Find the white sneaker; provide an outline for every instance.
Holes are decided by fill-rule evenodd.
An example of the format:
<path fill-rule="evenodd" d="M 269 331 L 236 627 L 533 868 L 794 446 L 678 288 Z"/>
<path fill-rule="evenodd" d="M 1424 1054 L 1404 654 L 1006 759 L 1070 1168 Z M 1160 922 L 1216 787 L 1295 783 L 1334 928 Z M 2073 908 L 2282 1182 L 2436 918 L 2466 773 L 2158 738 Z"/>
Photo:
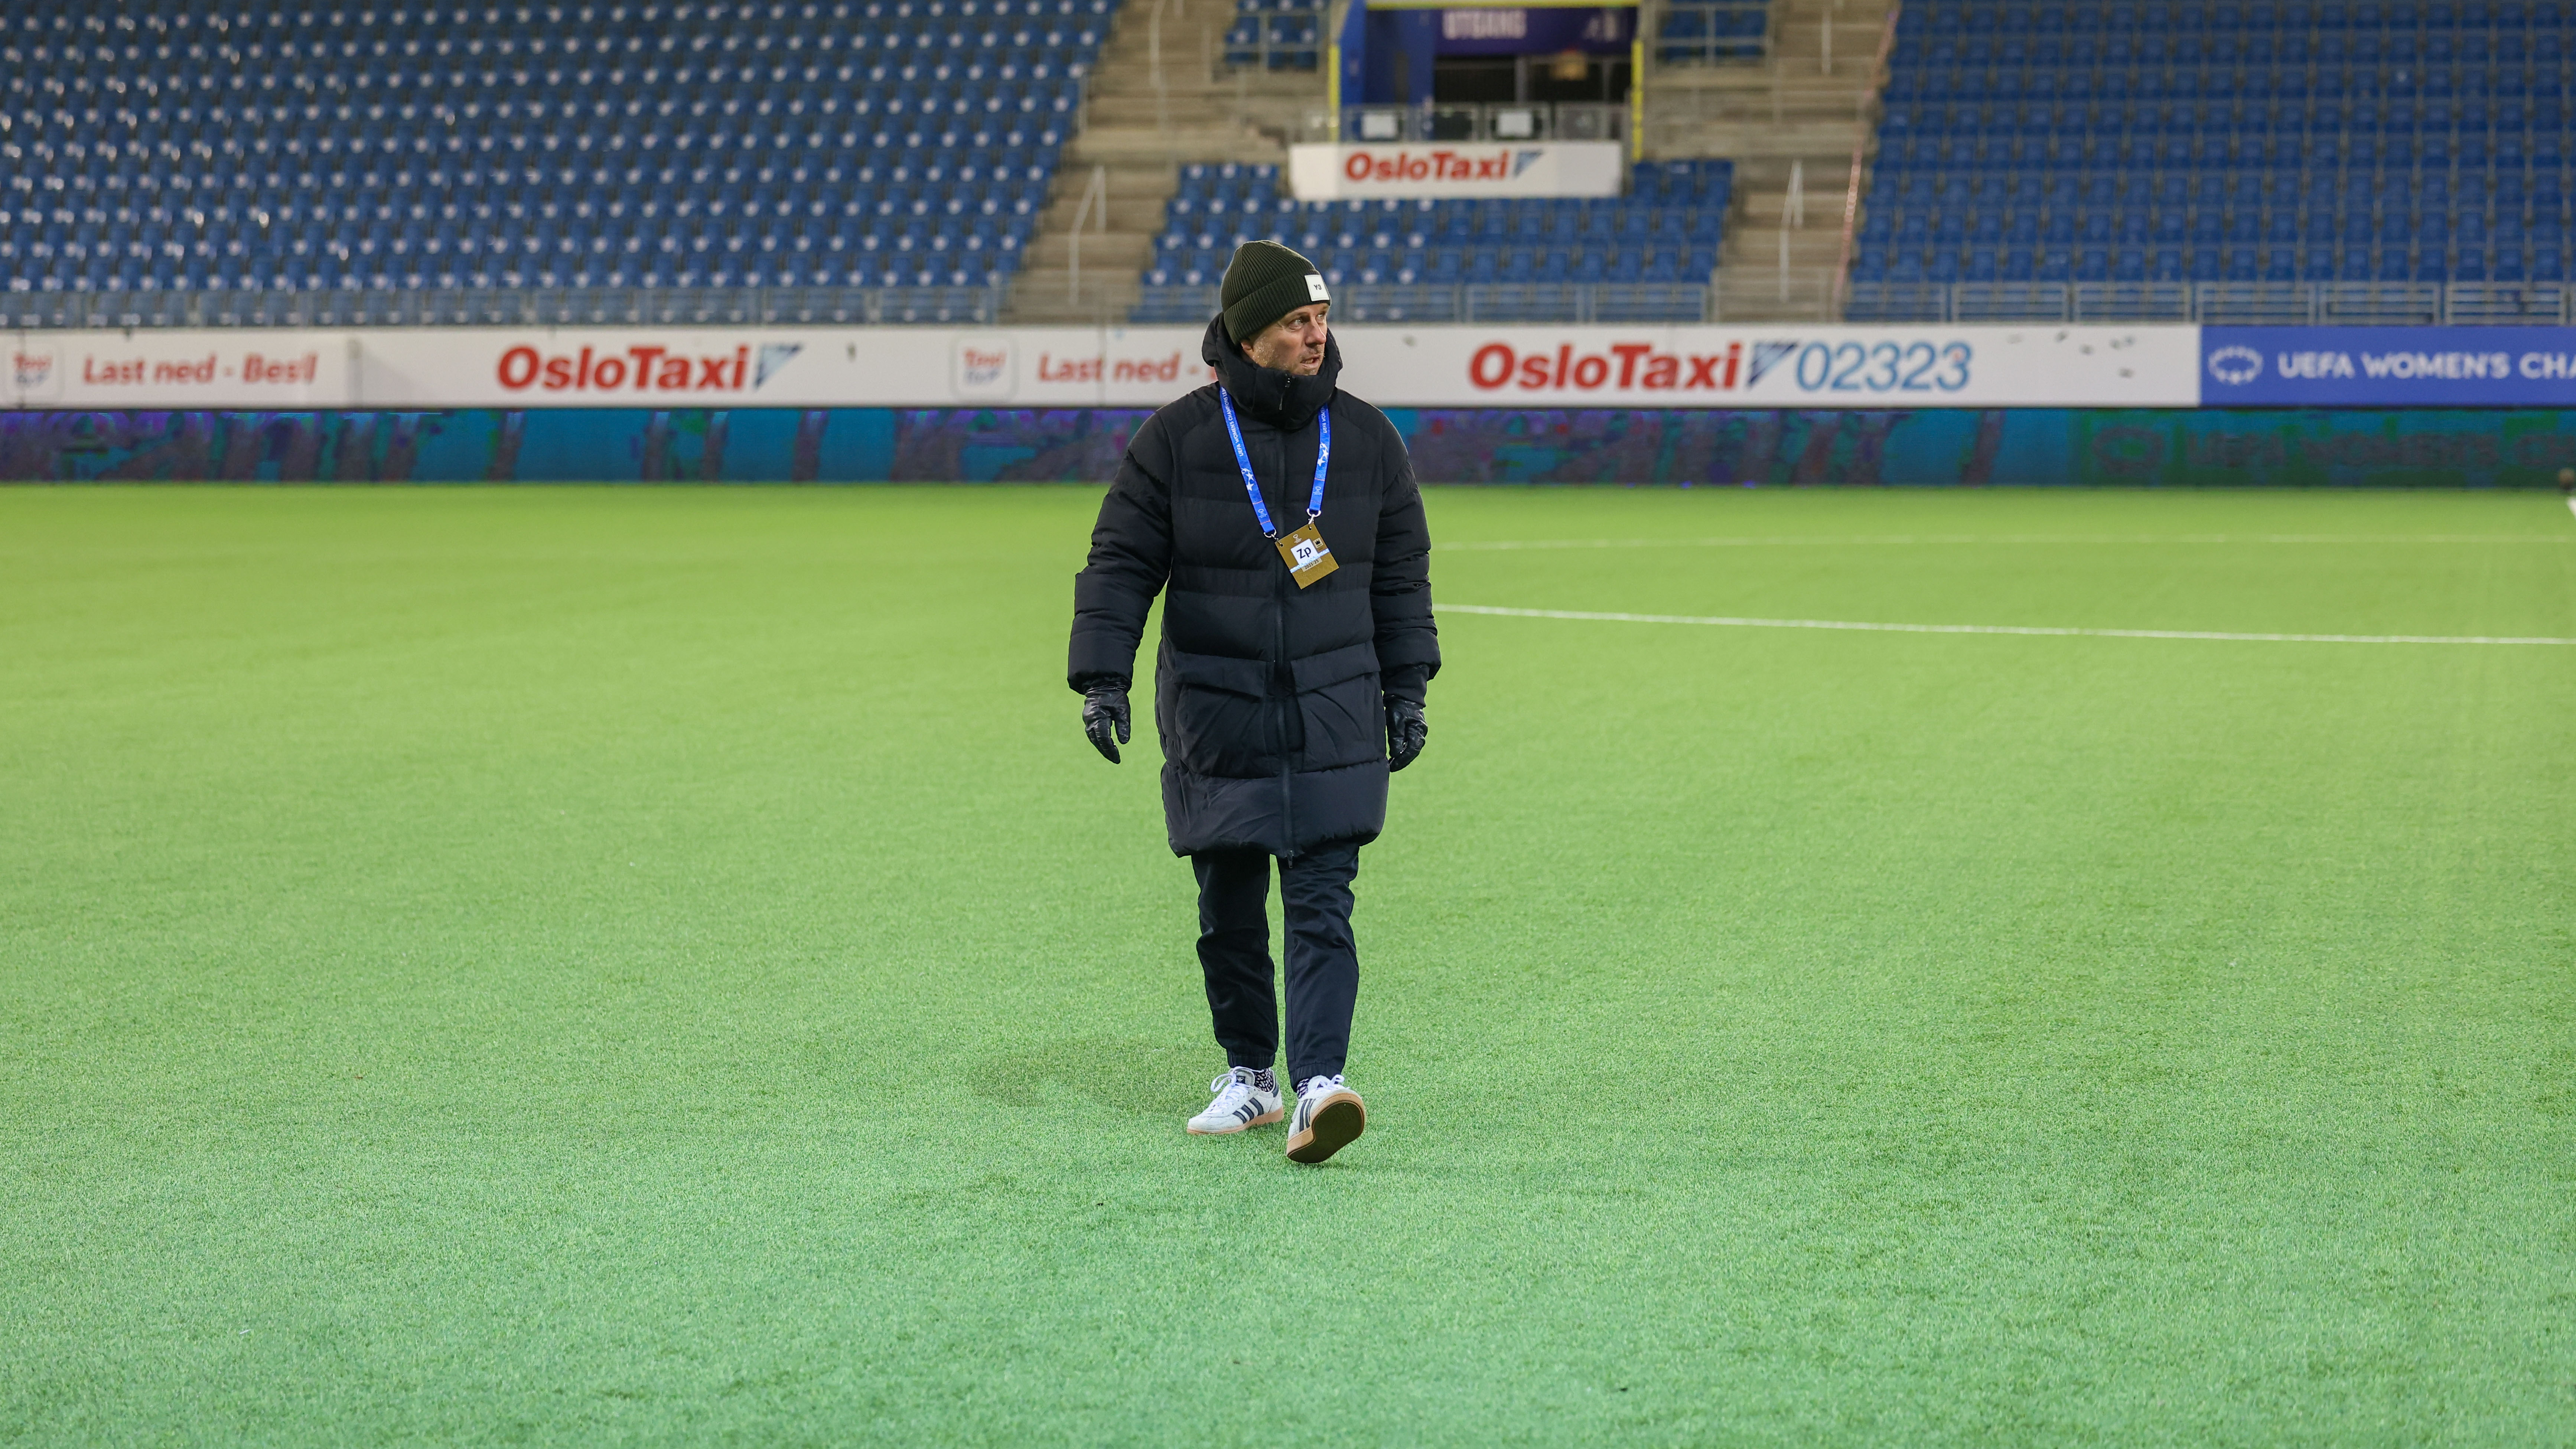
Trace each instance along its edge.
<path fill-rule="evenodd" d="M 1297 1088 L 1297 1105 L 1286 1148 L 1288 1159 L 1303 1164 L 1320 1164 L 1363 1133 L 1365 1125 L 1365 1108 L 1361 1098 L 1345 1086 L 1343 1076 L 1313 1076 Z"/>
<path fill-rule="evenodd" d="M 1187 1131 L 1196 1134 L 1229 1134 L 1280 1121 L 1284 1115 L 1282 1098 L 1273 1073 L 1235 1066 L 1212 1082 L 1209 1089 L 1216 1095 L 1209 1107 L 1187 1122 Z"/>

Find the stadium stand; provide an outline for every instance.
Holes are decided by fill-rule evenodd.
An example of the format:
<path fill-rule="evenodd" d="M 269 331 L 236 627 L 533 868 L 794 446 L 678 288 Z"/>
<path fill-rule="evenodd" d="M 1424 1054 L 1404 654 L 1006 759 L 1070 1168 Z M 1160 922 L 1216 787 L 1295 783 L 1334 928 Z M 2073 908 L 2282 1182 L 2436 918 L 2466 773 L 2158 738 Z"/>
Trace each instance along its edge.
<path fill-rule="evenodd" d="M 2555 0 L 2243 0 L 2239 3 L 1993 3 L 1989 0 L 1912 0 L 1898 22 L 1867 210 L 1856 237 L 1849 316 L 1856 319 L 2115 316 L 2277 321 L 2560 320 L 2569 268 L 2569 66 L 2576 16 Z"/>
<path fill-rule="evenodd" d="M 216 6 L 160 0 L 115 9 L 51 0 L 12 7 L 0 36 L 1 305 L 20 326 L 95 323 L 524 320 L 528 297 L 551 297 L 550 320 L 715 320 L 794 307 L 800 293 L 829 293 L 838 320 L 988 319 L 1031 234 L 1116 0 L 855 0 L 547 5 L 351 3 Z"/>
<path fill-rule="evenodd" d="M 1275 237 L 1313 259 L 1336 289 L 1336 314 L 1349 320 L 1700 320 L 1708 276 L 1716 264 L 1731 186 L 1730 162 L 1636 162 L 1624 197 L 1603 199 L 1300 202 L 1280 195 L 1276 166 L 1184 165 L 1131 321 L 1202 321 L 1214 311 L 1215 290 L 1234 248 L 1244 240 Z"/>

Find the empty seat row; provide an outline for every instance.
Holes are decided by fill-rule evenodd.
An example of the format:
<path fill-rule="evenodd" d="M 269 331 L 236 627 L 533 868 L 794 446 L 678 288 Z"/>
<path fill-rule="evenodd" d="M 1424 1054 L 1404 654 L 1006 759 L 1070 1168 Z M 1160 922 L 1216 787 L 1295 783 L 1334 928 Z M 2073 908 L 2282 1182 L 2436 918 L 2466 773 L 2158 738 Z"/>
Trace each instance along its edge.
<path fill-rule="evenodd" d="M 1149 291 L 1140 318 L 1158 306 L 1151 289 L 1204 287 L 1220 280 L 1235 248 L 1249 239 L 1277 239 L 1301 251 L 1336 285 L 1447 285 L 1633 282 L 1704 285 L 1717 260 L 1732 178 L 1729 162 L 1685 161 L 1639 163 L 1631 169 L 1629 195 L 1611 198 L 1432 199 L 1302 202 L 1277 194 L 1275 167 L 1197 163 L 1185 167 L 1142 280 Z"/>
<path fill-rule="evenodd" d="M 2210 31 L 2225 34 L 2284 31 L 2330 33 L 2397 28 L 2437 31 L 2565 23 L 2570 11 L 2560 0 L 2232 0 L 2005 0 L 1916 0 L 1907 6 L 1909 29 L 1899 43 L 1954 34 L 2008 35 L 2078 33 L 2157 35 Z"/>
<path fill-rule="evenodd" d="M 2155 16 L 2153 30 L 2089 19 L 2077 32 L 2068 7 L 1998 6 L 1923 0 L 1903 11 L 1853 276 L 1866 281 L 2229 281 L 2514 279 L 2563 271 L 2570 193 L 2569 78 L 2531 64 L 2528 56 L 2563 51 L 2576 22 L 2553 5 L 2463 7 L 2440 4 L 2110 5 L 2095 12 Z M 2351 55 L 2410 25 L 2445 62 L 2444 91 L 2376 89 L 2379 71 L 2347 70 L 2311 57 Z M 2232 73 L 2234 88 L 2191 97 L 2112 92 L 2153 77 L 2163 91 L 2205 83 L 2225 68 L 2135 68 L 2139 57 L 2282 57 L 2303 69 Z M 1983 87 L 1944 97 L 1915 82 L 1922 74 L 1982 76 Z M 2488 32 L 2512 31 L 2512 45 L 2460 44 L 2466 11 Z M 1950 63 L 1965 58 L 1987 69 L 1964 73 Z M 2295 72 L 2295 94 L 2277 82 Z"/>
<path fill-rule="evenodd" d="M 1112 12 L 1112 0 L 807 0 L 783 5 L 391 6 L 356 11 L 252 10 L 214 14 L 184 3 L 130 5 L 104 16 L 70 0 L 31 0 L 0 19 L 0 285 L 22 292 L 489 286 L 989 286 L 1011 275 L 1035 228 L 1087 72 Z"/>
<path fill-rule="evenodd" d="M 2576 42 L 2553 36 L 2538 38 L 2506 60 L 2491 64 L 2437 65 L 2416 61 L 2342 65 L 2271 66 L 2249 63 L 2102 68 L 1995 65 L 1991 67 L 1921 67 L 1896 71 L 1883 92 L 1888 99 L 1987 99 L 2032 96 L 2179 97 L 2304 96 L 2324 94 L 2376 94 L 2421 96 L 2563 94 L 2568 86 L 2568 58 L 2576 53 Z"/>
<path fill-rule="evenodd" d="M 577 36 L 711 33 L 759 45 L 824 28 L 887 32 L 918 22 L 948 19 L 1107 16 L 1113 0 L 838 0 L 752 3 L 469 5 L 308 6 L 211 11 L 189 0 L 128 0 L 113 12 L 33 5 L 14 17 L 0 18 L 0 36 L 65 43 L 129 45 L 172 37 L 392 37 L 406 35 L 568 44 L 567 33 Z"/>
<path fill-rule="evenodd" d="M 1324 249 L 1309 257 L 1332 285 L 1449 285 L 1491 283 L 1607 282 L 1704 283 L 1717 263 L 1715 245 L 1645 246 L 1618 248 L 1493 248 L 1343 251 Z M 1146 287 L 1212 286 L 1221 280 L 1231 254 L 1229 249 L 1162 257 L 1143 274 Z"/>
<path fill-rule="evenodd" d="M 1963 282 L 2086 282 L 2561 281 L 2576 275 L 2576 254 L 2565 244 L 2522 247 L 2388 244 L 2365 246 L 2310 243 L 2294 247 L 2094 247 L 2074 249 L 2018 246 L 1952 246 L 1868 256 L 1852 272 L 1855 282 L 1938 283 Z"/>

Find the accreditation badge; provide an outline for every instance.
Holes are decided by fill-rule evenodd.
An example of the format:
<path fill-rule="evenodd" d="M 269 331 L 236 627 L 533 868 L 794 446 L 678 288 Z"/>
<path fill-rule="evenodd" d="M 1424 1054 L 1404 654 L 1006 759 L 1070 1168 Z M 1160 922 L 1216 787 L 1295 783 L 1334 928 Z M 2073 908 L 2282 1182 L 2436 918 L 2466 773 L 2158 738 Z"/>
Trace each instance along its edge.
<path fill-rule="evenodd" d="M 1301 590 L 1337 570 L 1337 566 L 1314 521 L 1310 519 L 1306 524 L 1293 532 L 1275 537 L 1274 542 Z"/>

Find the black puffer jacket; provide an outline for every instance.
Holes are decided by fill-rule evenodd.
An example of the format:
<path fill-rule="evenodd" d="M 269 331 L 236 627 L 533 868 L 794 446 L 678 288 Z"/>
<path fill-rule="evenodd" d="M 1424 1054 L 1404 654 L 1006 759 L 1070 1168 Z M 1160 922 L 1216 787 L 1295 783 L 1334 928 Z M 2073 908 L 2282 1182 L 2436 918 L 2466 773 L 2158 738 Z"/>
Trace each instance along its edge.
<path fill-rule="evenodd" d="M 1162 777 L 1170 845 L 1176 854 L 1249 846 L 1287 857 L 1328 841 L 1373 839 L 1383 827 L 1388 777 L 1382 692 L 1419 701 L 1440 663 L 1428 584 L 1428 528 L 1401 436 L 1377 409 L 1337 389 L 1339 346 L 1330 337 L 1321 373 L 1305 378 L 1256 366 L 1211 322 L 1202 351 L 1234 400 L 1248 455 L 1275 525 L 1286 530 L 1303 522 L 1320 438 L 1315 415 L 1329 406 L 1334 439 L 1319 529 L 1339 568 L 1302 591 L 1255 520 L 1212 384 L 1163 407 L 1135 433 L 1095 527 L 1087 567 L 1077 576 L 1068 679 L 1078 691 L 1103 678 L 1128 679 L 1152 598 L 1166 588 L 1154 710 L 1166 760 Z"/>

